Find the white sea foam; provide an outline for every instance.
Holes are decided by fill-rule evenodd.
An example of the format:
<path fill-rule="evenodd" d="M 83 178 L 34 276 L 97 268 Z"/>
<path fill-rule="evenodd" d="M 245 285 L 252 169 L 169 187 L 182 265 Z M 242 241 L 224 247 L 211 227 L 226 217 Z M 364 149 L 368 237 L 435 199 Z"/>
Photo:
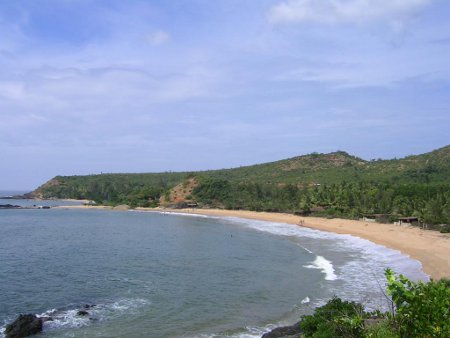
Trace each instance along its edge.
<path fill-rule="evenodd" d="M 396 273 L 400 273 L 415 281 L 420 280 L 428 282 L 429 278 L 422 270 L 421 263 L 396 250 L 385 247 L 355 236 L 339 234 L 311 229 L 290 224 L 243 219 L 234 217 L 212 217 L 232 224 L 243 226 L 260 231 L 289 238 L 297 242 L 299 246 L 307 251 L 317 255 L 311 265 L 324 272 L 325 279 L 337 284 L 333 291 L 336 296 L 363 303 L 370 310 L 387 308 L 388 304 L 383 294 L 385 280 L 383 271 L 388 267 L 392 268 Z M 333 264 L 329 263 L 324 257 L 333 257 Z M 314 300 L 316 304 L 320 300 Z M 323 259 L 318 258 L 320 255 Z M 313 250 L 306 249 L 307 247 Z"/>
<path fill-rule="evenodd" d="M 332 281 L 337 279 L 334 268 L 331 261 L 329 261 L 323 257 L 321 256 L 316 256 L 315 260 L 310 265 L 306 265 L 304 266 L 305 268 L 318 269 L 322 271 L 325 275 L 325 280 L 327 280 Z"/>
<path fill-rule="evenodd" d="M 421 263 L 400 252 L 355 236 L 321 231 L 290 224 L 243 219 L 234 217 L 221 217 L 230 222 L 244 225 L 250 228 L 261 231 L 277 235 L 291 237 L 328 240 L 332 242 L 335 251 L 343 252 L 353 251 L 362 255 L 362 257 L 377 265 L 382 265 L 393 268 L 396 272 L 401 273 L 414 280 L 422 279 L 428 282 L 429 278 L 422 270 Z M 361 267 L 367 272 L 373 265 Z M 302 246 L 307 252 L 313 253 L 309 250 Z"/>
<path fill-rule="evenodd" d="M 199 218 L 217 218 L 217 217 L 205 215 L 188 213 L 179 212 L 167 211 L 169 212 L 157 210 L 149 210 L 151 211 L 145 210 L 127 210 L 130 212 L 139 212 L 146 213 L 150 212 L 159 214 L 164 215 L 184 216 L 194 217 Z"/>
<path fill-rule="evenodd" d="M 269 325 L 265 327 L 246 327 L 244 332 L 241 332 L 229 335 L 229 334 L 225 335 L 226 336 L 225 337 L 232 338 L 259 338 L 265 333 L 275 328 L 275 326 L 273 325 Z M 220 338 L 224 337 L 224 336 L 223 334 L 216 334 L 212 333 L 214 334 L 203 334 L 197 335 L 190 337 L 190 336 L 185 338 Z"/>
<path fill-rule="evenodd" d="M 245 219 L 234 217 L 222 217 L 176 213 L 181 216 L 207 217 L 227 222 L 234 225 L 243 226 L 256 230 L 269 233 L 275 235 L 288 237 L 300 242 L 300 246 L 310 254 L 318 254 L 307 268 L 321 269 L 325 276 L 325 280 L 332 281 L 337 284 L 337 288 L 333 289 L 335 295 L 351 300 L 362 302 L 368 310 L 382 309 L 386 307 L 385 299 L 382 294 L 385 268 L 389 267 L 413 280 L 429 281 L 429 277 L 422 271 L 421 263 L 400 252 L 355 236 L 339 234 L 311 229 L 290 224 Z M 247 338 L 258 337 L 276 327 L 290 324 L 283 321 L 263 327 L 248 328 L 243 332 L 229 336 L 237 338 Z M 315 299 L 313 303 L 306 296 L 296 308 L 314 307 L 326 304 L 326 299 Z M 203 337 L 220 337 L 223 335 L 208 334 Z M 334 264 L 326 259 L 327 255 L 332 255 Z M 305 242 L 309 248 L 314 247 L 313 251 L 304 246 Z M 380 297 L 374 296 L 377 292 Z"/>
<path fill-rule="evenodd" d="M 43 329 L 48 330 L 64 328 L 77 328 L 85 326 L 89 324 L 90 322 L 89 316 L 81 316 L 77 315 L 78 310 L 76 309 L 69 310 L 60 312 L 55 311 L 55 312 L 48 311 L 43 314 L 45 316 L 50 316 L 54 320 L 44 322 Z"/>
<path fill-rule="evenodd" d="M 195 214 L 179 212 L 162 212 L 163 214 L 168 215 L 182 216 L 186 216 L 200 218 L 211 218 L 211 217 L 207 215 Z"/>
<path fill-rule="evenodd" d="M 313 251 L 300 244 L 302 248 L 310 254 L 320 253 L 307 267 L 321 270 L 324 274 L 326 280 L 339 282 L 341 291 L 334 289 L 337 295 L 343 298 L 363 302 L 368 310 L 380 309 L 386 306 L 383 295 L 379 300 L 368 297 L 367 301 L 361 298 L 370 291 L 374 292 L 378 291 L 382 295 L 381 291 L 384 287 L 380 284 L 385 280 L 383 275 L 385 267 L 390 267 L 398 273 L 402 273 L 412 280 L 429 280 L 428 276 L 422 271 L 421 263 L 396 250 L 385 247 L 355 236 L 338 234 L 311 229 L 289 224 L 243 219 L 232 217 L 217 217 L 212 217 L 236 225 L 243 225 L 252 229 L 280 236 L 292 237 L 299 241 L 308 240 L 308 248 L 316 242 L 319 248 L 314 247 Z M 262 327 L 248 328 L 243 332 L 228 336 L 235 338 L 249 338 L 258 337 L 276 327 L 292 324 L 282 321 Z M 321 250 L 331 252 L 337 255 L 341 254 L 346 257 L 345 263 L 335 266 L 329 260 L 325 259 Z M 296 308 L 323 306 L 326 302 L 326 299 L 316 299 L 312 303 L 309 297 L 305 297 Z M 203 336 L 213 338 L 220 337 L 224 335 L 211 334 Z M 316 238 L 321 241 L 315 242 Z M 334 270 L 338 268 L 338 273 Z"/>
<path fill-rule="evenodd" d="M 302 246 L 302 248 L 306 251 L 311 254 L 313 254 L 313 252 L 305 247 Z"/>
<path fill-rule="evenodd" d="M 87 316 L 82 316 L 78 315 L 79 309 L 72 309 L 60 311 L 55 309 L 49 310 L 41 314 L 38 314 L 38 317 L 51 317 L 53 320 L 44 322 L 43 328 L 44 332 L 48 330 L 52 330 L 64 328 L 78 328 L 89 325 L 93 321 L 107 321 L 121 316 L 125 313 L 129 314 L 138 313 L 142 307 L 151 303 L 147 300 L 138 298 L 136 299 L 123 299 L 113 302 L 97 305 L 85 310 L 90 314 Z"/>

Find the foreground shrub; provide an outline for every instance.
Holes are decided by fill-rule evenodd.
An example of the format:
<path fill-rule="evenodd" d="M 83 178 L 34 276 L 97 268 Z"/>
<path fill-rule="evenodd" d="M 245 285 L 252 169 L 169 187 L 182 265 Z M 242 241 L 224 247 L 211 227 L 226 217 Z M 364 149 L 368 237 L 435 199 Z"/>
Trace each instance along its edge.
<path fill-rule="evenodd" d="M 411 281 L 402 275 L 396 276 L 391 269 L 387 269 L 385 273 L 387 280 L 387 292 L 392 298 L 395 308 L 394 320 L 400 337 L 450 337 L 450 285 L 449 280 L 433 281 L 426 283 L 420 281 L 417 283 Z"/>
<path fill-rule="evenodd" d="M 335 298 L 332 299 L 325 305 L 316 309 L 314 314 L 303 317 L 300 325 L 304 333 L 305 337 L 325 338 L 342 337 L 362 337 L 364 328 L 363 321 L 367 314 L 364 310 L 362 305 L 354 302 L 343 301 L 339 298 Z"/>
<path fill-rule="evenodd" d="M 332 299 L 325 305 L 316 309 L 313 315 L 303 316 L 299 324 L 305 337 L 322 338 L 348 337 L 385 338 L 440 337 L 450 338 L 450 279 L 445 279 L 424 283 L 420 281 L 416 283 L 401 275 L 397 276 L 390 268 L 385 271 L 387 281 L 387 293 L 392 297 L 393 313 L 382 313 L 378 311 L 374 313 L 365 312 L 362 305 L 354 302 L 344 301 L 336 297 Z"/>
<path fill-rule="evenodd" d="M 364 336 L 366 338 L 400 338 L 400 337 L 391 321 L 387 319 L 385 319 L 377 324 L 369 327 L 365 329 Z"/>

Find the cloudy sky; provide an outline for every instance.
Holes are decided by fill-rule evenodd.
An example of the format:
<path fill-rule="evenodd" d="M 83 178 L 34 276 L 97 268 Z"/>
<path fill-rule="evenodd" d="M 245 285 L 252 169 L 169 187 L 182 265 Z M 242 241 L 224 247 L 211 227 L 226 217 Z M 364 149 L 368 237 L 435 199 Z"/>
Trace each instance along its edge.
<path fill-rule="evenodd" d="M 308 153 L 344 150 L 366 159 L 399 157 L 421 153 L 450 144 L 450 1 L 446 0 L 156 0 L 32 0 L 0 0 L 0 189 L 32 189 L 56 175 L 87 174 L 105 172 L 145 172 L 211 169 L 237 166 L 276 160 Z"/>

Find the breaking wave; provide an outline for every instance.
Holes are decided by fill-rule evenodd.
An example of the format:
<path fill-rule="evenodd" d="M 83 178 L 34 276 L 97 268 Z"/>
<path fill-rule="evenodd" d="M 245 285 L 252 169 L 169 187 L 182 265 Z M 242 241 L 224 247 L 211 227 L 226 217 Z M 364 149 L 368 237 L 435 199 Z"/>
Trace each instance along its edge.
<path fill-rule="evenodd" d="M 334 268 L 331 262 L 321 256 L 316 256 L 316 258 L 310 265 L 306 265 L 303 267 L 307 268 L 316 269 L 322 270 L 320 271 L 325 274 L 325 280 L 327 280 L 332 281 L 337 279 Z"/>

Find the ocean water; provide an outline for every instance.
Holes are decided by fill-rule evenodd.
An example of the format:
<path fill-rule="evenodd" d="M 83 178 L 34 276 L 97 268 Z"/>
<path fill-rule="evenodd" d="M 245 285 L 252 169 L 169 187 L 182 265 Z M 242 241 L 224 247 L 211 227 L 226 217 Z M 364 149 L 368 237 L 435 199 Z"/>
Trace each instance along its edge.
<path fill-rule="evenodd" d="M 20 313 L 32 313 L 51 316 L 55 320 L 45 323 L 43 337 L 256 337 L 278 325 L 289 324 L 335 295 L 363 302 L 370 308 L 388 306 L 381 290 L 384 286 L 383 269 L 389 266 L 413 279 L 427 279 L 419 263 L 397 252 L 350 236 L 330 234 L 292 225 L 231 218 L 217 218 L 176 214 L 171 215 L 146 212 L 60 209 L 0 210 L 0 331 Z M 78 316 L 76 312 L 86 304 L 95 304 L 87 316 Z M 43 202 L 0 200 L 0 204 L 39 204 Z M 51 204 L 62 204 L 59 200 Z"/>

